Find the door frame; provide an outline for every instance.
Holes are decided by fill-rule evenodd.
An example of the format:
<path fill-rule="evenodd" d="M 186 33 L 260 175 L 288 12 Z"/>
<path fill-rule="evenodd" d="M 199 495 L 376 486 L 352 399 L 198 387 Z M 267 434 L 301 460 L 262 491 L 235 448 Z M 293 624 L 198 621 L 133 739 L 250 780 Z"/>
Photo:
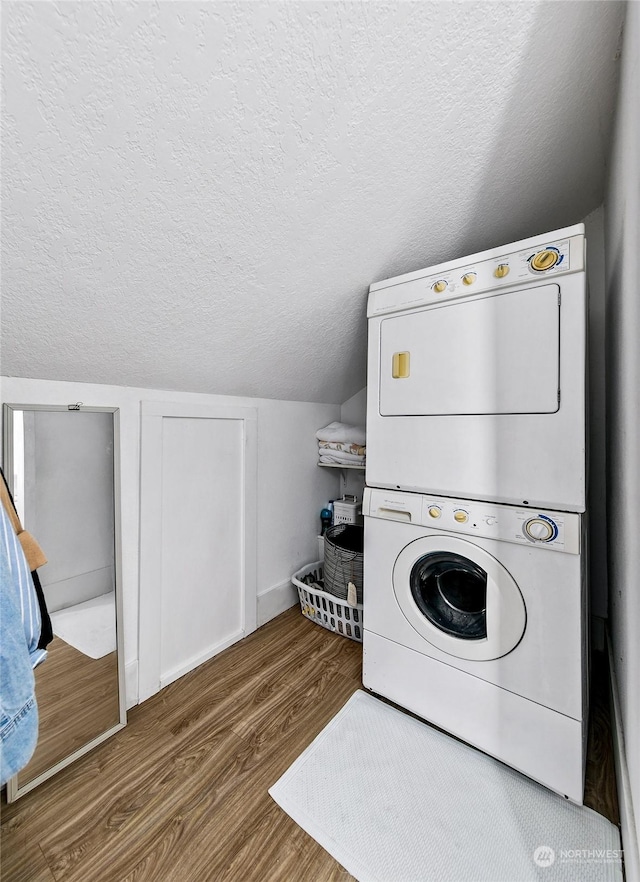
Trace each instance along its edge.
<path fill-rule="evenodd" d="M 141 401 L 140 468 L 140 573 L 138 699 L 141 703 L 180 676 L 255 630 L 257 623 L 257 407 L 193 404 L 161 401 Z M 242 494 L 242 580 L 243 586 L 241 631 L 228 640 L 213 647 L 193 664 L 163 677 L 161 670 L 161 607 L 160 602 L 162 571 L 158 544 L 162 528 L 162 468 L 163 448 L 162 421 L 170 418 L 239 420 L 242 424 L 243 449 L 242 464 L 243 483 Z"/>

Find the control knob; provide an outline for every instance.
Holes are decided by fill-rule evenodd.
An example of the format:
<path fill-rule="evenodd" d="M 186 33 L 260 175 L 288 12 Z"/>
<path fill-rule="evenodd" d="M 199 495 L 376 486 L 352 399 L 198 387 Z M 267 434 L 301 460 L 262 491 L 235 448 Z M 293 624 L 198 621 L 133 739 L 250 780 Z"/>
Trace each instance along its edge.
<path fill-rule="evenodd" d="M 538 252 L 530 258 L 530 265 L 531 269 L 537 272 L 544 272 L 556 266 L 560 259 L 560 252 L 555 248 L 547 248 Z"/>
<path fill-rule="evenodd" d="M 437 293 L 441 293 L 445 291 L 448 286 L 447 280 L 438 280 L 432 285 L 432 290 Z"/>
<path fill-rule="evenodd" d="M 494 271 L 494 276 L 497 278 L 503 278 L 507 276 L 509 272 L 509 264 L 499 264 Z"/>
<path fill-rule="evenodd" d="M 539 517 L 533 517 L 526 521 L 524 525 L 524 531 L 527 536 L 535 541 L 548 542 L 554 539 L 557 535 L 557 527 L 550 519 Z"/>

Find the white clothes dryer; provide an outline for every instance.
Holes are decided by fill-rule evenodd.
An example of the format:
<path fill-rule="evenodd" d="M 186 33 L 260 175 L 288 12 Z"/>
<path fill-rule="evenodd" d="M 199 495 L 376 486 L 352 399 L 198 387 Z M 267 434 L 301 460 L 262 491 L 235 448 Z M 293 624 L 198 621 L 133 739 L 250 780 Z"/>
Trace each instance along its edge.
<path fill-rule="evenodd" d="M 584 225 L 576 226 L 373 284 L 368 301 L 367 485 L 371 486 L 581 512 L 585 510 L 586 436 L 586 294 Z"/>
<path fill-rule="evenodd" d="M 578 803 L 583 800 L 588 690 L 587 640 L 582 517 L 576 514 L 366 488 L 364 496 L 364 639 L 363 684 L 367 687 Z"/>

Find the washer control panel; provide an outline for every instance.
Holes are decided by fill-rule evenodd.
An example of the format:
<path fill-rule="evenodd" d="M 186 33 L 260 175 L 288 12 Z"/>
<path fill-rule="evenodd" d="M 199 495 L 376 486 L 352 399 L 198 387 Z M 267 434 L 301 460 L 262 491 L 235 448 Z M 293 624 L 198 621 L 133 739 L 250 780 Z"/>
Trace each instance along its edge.
<path fill-rule="evenodd" d="M 520 544 L 524 546 L 576 554 L 580 552 L 581 516 L 575 513 L 544 511 L 530 508 L 377 489 L 365 488 L 362 513 L 370 517 L 399 521 L 448 533 L 455 533 Z"/>
<path fill-rule="evenodd" d="M 525 240 L 512 246 L 512 250 L 504 252 L 486 252 L 429 269 L 408 274 L 371 285 L 368 304 L 368 316 L 370 317 L 494 291 L 531 281 L 535 278 L 554 276 L 584 270 L 584 234 L 570 235 L 576 232 L 576 227 L 557 232 L 558 238 Z"/>
<path fill-rule="evenodd" d="M 518 542 L 564 550 L 565 542 L 565 513 L 550 513 L 488 503 L 423 497 L 422 524 L 433 526 L 440 530 L 451 532 L 462 532 L 468 535 L 477 535 L 501 540 Z"/>

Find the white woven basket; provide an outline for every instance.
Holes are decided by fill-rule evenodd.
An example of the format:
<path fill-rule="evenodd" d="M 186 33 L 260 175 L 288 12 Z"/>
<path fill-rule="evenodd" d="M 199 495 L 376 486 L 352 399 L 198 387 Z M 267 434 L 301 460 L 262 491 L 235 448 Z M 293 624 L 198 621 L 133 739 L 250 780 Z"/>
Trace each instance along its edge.
<path fill-rule="evenodd" d="M 292 577 L 292 582 L 297 588 L 302 613 L 305 617 L 327 629 L 358 642 L 362 642 L 363 636 L 363 604 L 358 604 L 354 607 L 333 595 L 322 590 L 323 570 L 323 561 L 317 561 L 297 571 Z"/>

